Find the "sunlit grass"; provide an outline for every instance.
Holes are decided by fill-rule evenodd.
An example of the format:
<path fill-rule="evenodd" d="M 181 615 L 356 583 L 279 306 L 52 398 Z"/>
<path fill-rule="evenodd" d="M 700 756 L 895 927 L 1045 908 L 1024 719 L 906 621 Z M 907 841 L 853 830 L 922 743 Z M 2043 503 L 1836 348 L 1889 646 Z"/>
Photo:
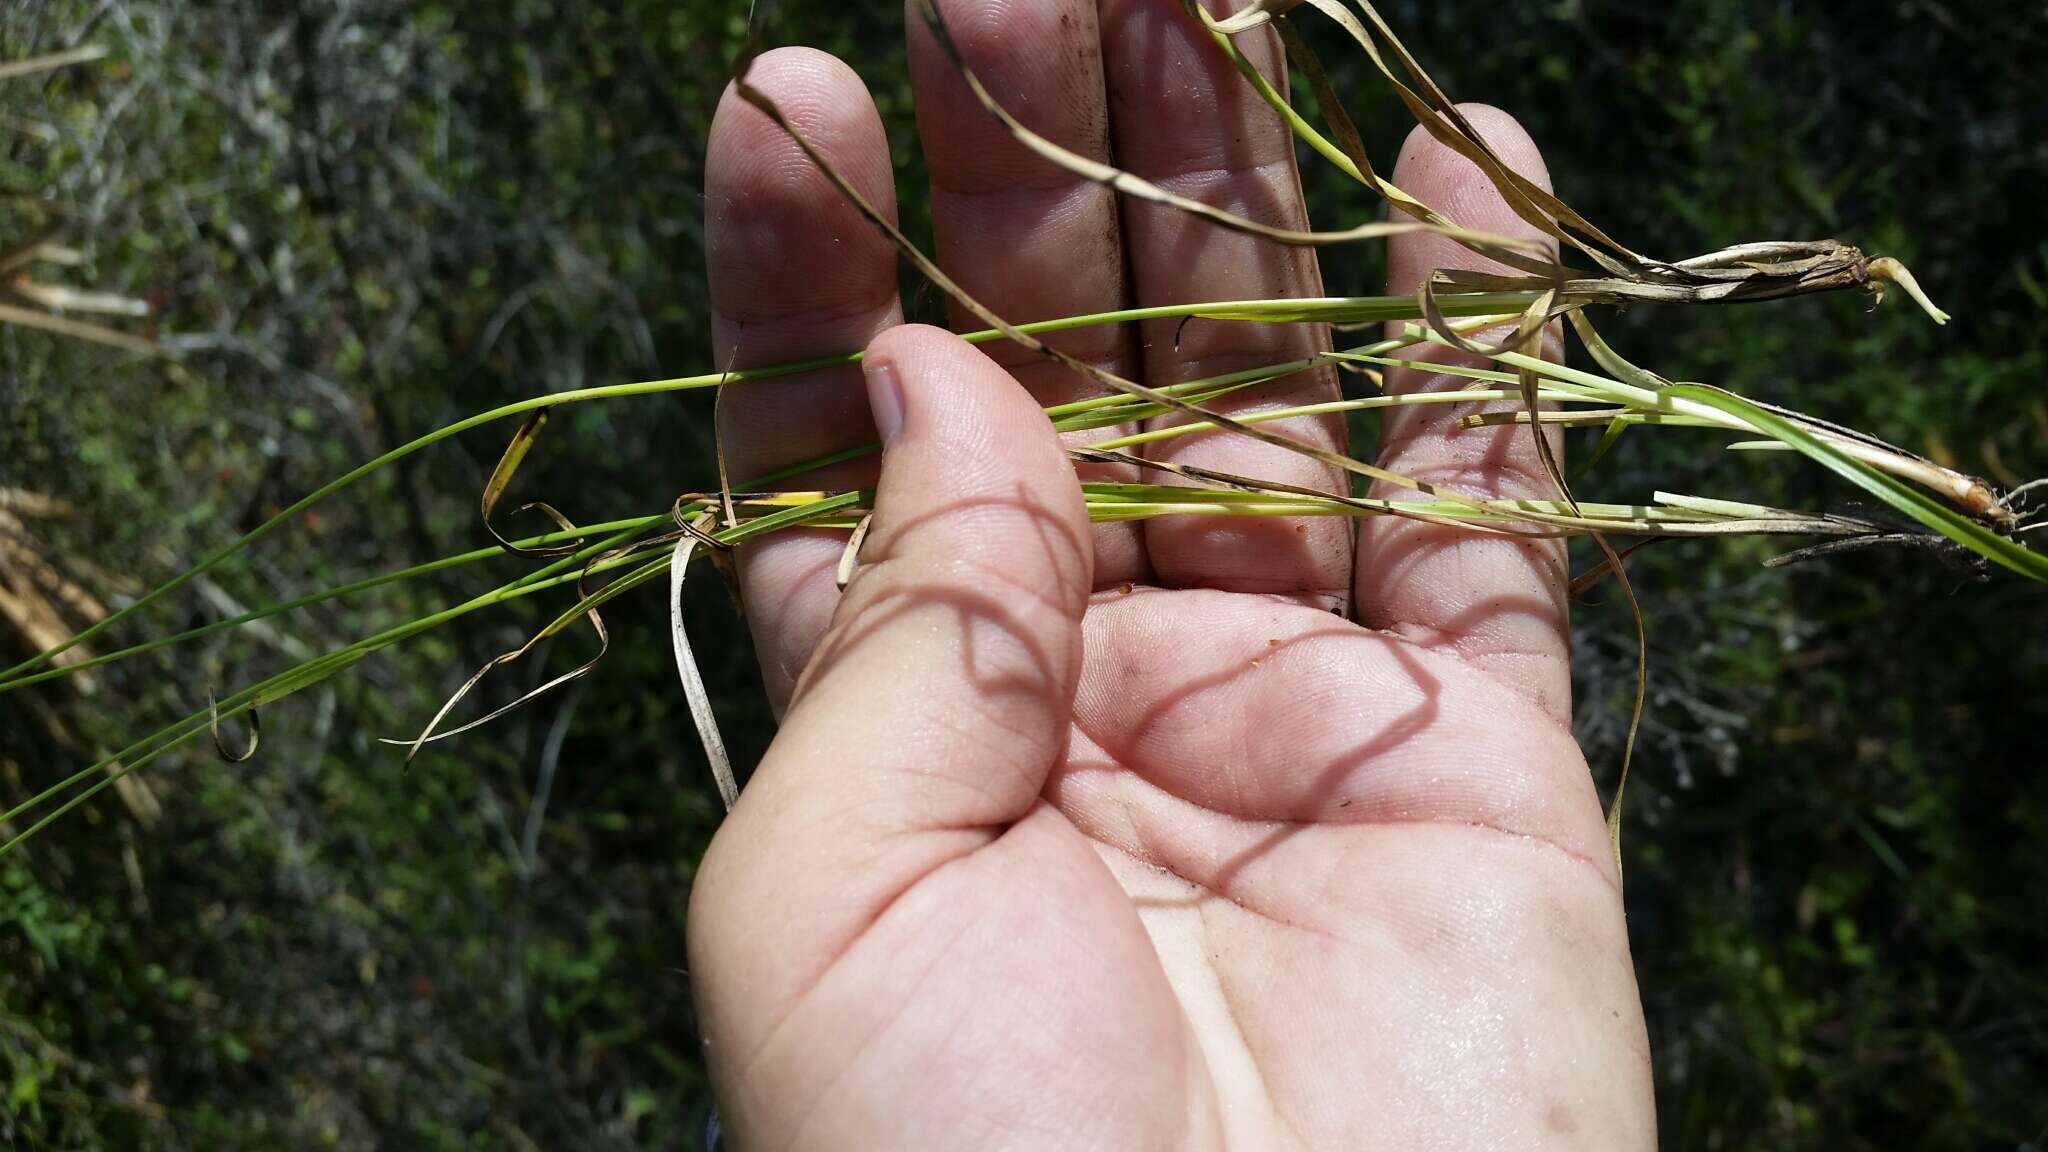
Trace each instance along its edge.
<path fill-rule="evenodd" d="M 1468 425 L 1527 424 L 1538 441 L 1542 425 L 1603 427 L 1596 457 L 1617 449 L 1624 433 L 1721 437 L 1728 449 L 1785 452 L 1813 462 L 1921 527 L 1931 541 L 2028 579 L 2048 583 L 2048 558 L 2031 546 L 2027 518 L 1990 484 L 1859 433 L 1703 384 L 1672 382 L 1621 357 L 1594 329 L 1591 309 L 1615 305 L 1654 307 L 1779 298 L 1819 291 L 1904 292 L 1937 322 L 1947 319 L 1899 262 L 1830 241 L 1749 244 L 1685 260 L 1657 260 L 1626 248 L 1500 162 L 1367 3 L 1309 0 L 1365 51 L 1418 120 L 1484 170 L 1510 205 L 1556 242 L 1564 257 L 1530 242 L 1465 230 L 1376 173 L 1313 55 L 1282 13 L 1296 4 L 1259 4 L 1209 30 L 1249 81 L 1313 152 L 1380 196 L 1402 217 L 1325 233 L 1290 232 L 1229 215 L 1060 148 L 1014 119 L 955 57 L 972 90 L 1036 154 L 1123 192 L 1281 243 L 1324 246 L 1428 231 L 1510 267 L 1503 275 L 1440 271 L 1415 295 L 1228 301 L 1119 310 L 1011 325 L 973 299 L 863 200 L 742 76 L 738 91 L 772 115 L 925 276 L 989 323 L 970 342 L 1014 341 L 1093 379 L 1102 394 L 1045 410 L 1056 430 L 1104 434 L 1072 451 L 1077 459 L 1119 461 L 1158 479 L 1082 484 L 1088 516 L 1099 523 L 1174 517 L 1406 517 L 1477 533 L 1591 537 L 1633 603 L 1622 561 L 1606 537 L 1774 535 L 1878 546 L 1899 536 L 1896 526 L 1715 496 L 1652 492 L 1596 501 L 1571 491 L 1545 446 L 1553 499 L 1498 499 L 1433 485 L 1290 437 L 1286 420 L 1419 405 L 1520 404 L 1462 417 Z M 669 510 L 574 526 L 429 561 L 78 660 L 58 657 L 112 630 L 137 625 L 167 596 L 283 530 L 304 512 L 399 460 L 489 424 L 524 418 L 479 501 L 485 524 L 539 437 L 545 414 L 564 406 L 731 387 L 771 387 L 779 377 L 858 363 L 857 350 L 773 366 L 578 389 L 518 400 L 432 430 L 347 472 L 75 635 L 0 673 L 0 695 L 417 578 L 509 554 L 536 561 L 534 569 L 468 598 L 303 661 L 154 730 L 0 814 L 0 824 L 31 821 L 0 845 L 1 856 L 128 773 L 221 728 L 435 629 L 509 602 L 552 592 L 569 600 L 530 641 L 481 667 L 412 738 L 391 740 L 415 753 L 427 743 L 461 734 L 588 670 L 597 657 L 488 714 L 444 727 L 473 687 L 543 639 L 588 621 L 600 656 L 610 643 L 600 608 L 666 575 L 674 602 L 687 563 L 798 525 L 857 533 L 874 506 L 871 491 L 775 491 L 822 467 L 876 455 L 878 444 L 860 445 L 737 482 L 731 491 L 649 496 Z M 1399 325 L 1399 334 L 1329 352 L 1154 389 L 1079 362 L 1039 338 L 1089 327 L 1171 319 L 1254 324 Z M 1398 368 L 1405 353 L 1427 343 L 1478 352 L 1491 366 L 1431 365 L 1470 382 L 1463 391 L 1371 395 L 1227 417 L 1213 401 L 1303 372 L 1338 366 Z M 1247 476 L 1165 465 L 1142 454 L 1149 447 L 1196 433 L 1248 435 L 1413 494 L 1397 501 L 1306 490 Z M 1326 121 L 1319 131 L 1235 50 L 1232 35 L 1275 22 Z M 727 803 L 735 786 L 673 605 L 678 666 Z M 1532 355 L 1546 325 L 1566 320 L 1599 372 Z M 935 8 L 924 15 L 951 50 Z M 1181 420 L 1146 428 L 1144 422 L 1172 413 Z"/>

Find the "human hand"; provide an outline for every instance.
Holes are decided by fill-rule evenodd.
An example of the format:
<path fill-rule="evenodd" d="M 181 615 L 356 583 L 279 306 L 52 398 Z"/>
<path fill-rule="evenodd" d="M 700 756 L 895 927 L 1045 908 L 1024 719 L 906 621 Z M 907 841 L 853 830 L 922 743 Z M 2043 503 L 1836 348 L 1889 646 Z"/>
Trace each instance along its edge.
<path fill-rule="evenodd" d="M 1647 1045 L 1601 811 L 1570 727 L 1563 554 L 1553 542 L 1470 537 L 1408 520 L 1364 521 L 1172 518 L 1091 528 L 1069 464 L 1039 407 L 1088 393 L 1090 382 L 1009 346 L 985 355 L 934 329 L 900 327 L 893 252 L 764 116 L 727 93 L 708 148 L 707 228 L 719 355 L 742 368 L 869 344 L 866 366 L 735 388 L 721 410 L 729 465 L 737 478 L 885 435 L 877 517 L 843 598 L 832 580 L 844 534 L 785 532 L 741 551 L 743 592 L 781 730 L 705 857 L 691 898 L 688 956 L 707 1052 L 727 1128 L 740 1148 L 1238 1148 L 1645 1147 L 1654 1142 Z M 912 14 L 911 63 L 942 264 L 1012 321 L 1146 304 L 1319 293 L 1315 257 L 1114 195 L 1029 157 L 974 103 Z M 1041 133 L 1184 193 L 1273 224 L 1304 222 L 1289 136 L 1172 0 L 951 0 L 944 10 L 967 58 L 1002 101 Z M 822 53 L 785 49 L 757 59 L 750 76 L 876 205 L 894 210 L 887 141 L 857 77 Z M 1070 334 L 1063 348 L 1156 385 L 1299 356 L 1327 340 L 1311 327 L 1172 322 Z M 1390 410 L 1381 464 L 1476 493 L 1533 494 L 1547 488 L 1526 427 L 1457 428 L 1464 405 Z M 1418 136 L 1404 149 L 1394 180 L 1468 227 L 1527 233 L 1474 169 Z M 1345 477 L 1303 457 L 1223 432 L 1157 445 L 1160 457 L 1343 492 Z M 1430 238 L 1403 238 L 1390 254 L 1390 292 L 1470 255 Z M 1236 411 L 1335 399 L 1336 380 L 1318 372 L 1219 405 Z M 1507 159 L 1541 179 L 1536 149 L 1504 114 L 1467 109 Z M 1342 448 L 1336 419 L 1287 421 L 1291 436 Z M 1457 386 L 1458 381 L 1414 370 L 1388 373 L 1390 391 Z M 1270 36 L 1239 40 L 1270 77 L 1283 73 Z M 841 487 L 873 479 L 845 465 L 790 486 Z"/>

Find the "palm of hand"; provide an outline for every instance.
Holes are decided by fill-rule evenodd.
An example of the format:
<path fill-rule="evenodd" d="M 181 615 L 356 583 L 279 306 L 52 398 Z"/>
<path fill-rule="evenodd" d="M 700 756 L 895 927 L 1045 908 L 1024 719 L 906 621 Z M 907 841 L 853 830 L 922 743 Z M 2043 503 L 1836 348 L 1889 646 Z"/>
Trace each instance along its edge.
<path fill-rule="evenodd" d="M 1203 1148 L 1537 1146 L 1625 1147 L 1640 1141 L 1647 1055 L 1597 806 L 1570 736 L 1521 696 L 1457 660 L 1274 597 L 1215 592 L 1111 591 L 1095 596 L 1067 747 L 1039 802 L 1017 823 L 932 847 L 909 887 L 889 895 L 748 1063 L 750 1098 L 791 1146 L 1050 1147 L 1077 1133 L 1104 1147 Z M 995 758 L 968 757 L 923 771 L 984 777 Z"/>
<path fill-rule="evenodd" d="M 1343 525 L 1156 523 L 1142 532 L 1087 528 L 1041 418 L 978 354 L 902 331 L 876 343 L 869 364 L 893 364 L 908 411 L 885 465 L 877 528 L 843 604 L 829 589 L 838 540 L 791 535 L 743 559 L 752 620 L 778 698 L 802 678 L 784 727 L 700 871 L 691 909 L 691 961 L 726 1118 L 748 1147 L 1242 1147 L 1639 1146 L 1649 1141 L 1647 1052 L 1599 805 L 1565 718 L 1558 554 L 1542 545 L 1468 541 L 1419 524 L 1372 523 L 1353 546 Z M 1382 461 L 1481 490 L 1512 490 L 1530 469 L 1511 437 L 1448 437 L 1436 420 L 1389 423 Z M 895 307 L 775 310 L 741 290 L 719 332 L 745 362 L 787 359 L 848 336 L 790 329 L 887 327 Z M 747 429 L 807 408 L 819 432 L 755 450 L 763 466 L 826 451 L 845 430 L 817 410 L 861 405 L 860 385 L 845 378 L 811 380 L 728 416 L 728 440 L 747 453 Z M 1329 487 L 1342 482 L 1261 447 L 1189 436 L 1178 458 Z M 814 136 L 831 133 L 830 101 L 804 124 L 816 60 L 793 57 L 759 78 Z M 1292 252 L 1262 255 L 1264 284 L 1187 284 L 1186 299 L 1304 290 L 1315 272 Z M 1176 344 L 1179 379 L 1293 351 Z M 920 74 L 920 111 L 937 181 L 953 127 Z M 1019 248 L 1006 282 L 1026 314 L 1073 288 L 1033 296 L 1030 248 Z M 1040 402 L 1073 385 L 1011 358 Z M 793 222 L 728 241 L 731 249 L 786 244 Z M 1136 2 L 1104 7 L 1103 22 L 1158 17 Z M 863 151 L 845 142 L 836 162 L 860 179 Z M 1409 266 L 1456 258 L 1413 245 Z M 775 335 L 767 350 L 741 340 L 741 326 Z M 715 193 L 711 234 L 715 278 L 722 230 Z M 790 197 L 828 216 L 815 188 Z M 1001 460 L 962 479 L 960 460 Z M 1133 247 L 1149 225 L 1126 212 Z M 1327 424 L 1297 433 L 1342 442 Z"/>

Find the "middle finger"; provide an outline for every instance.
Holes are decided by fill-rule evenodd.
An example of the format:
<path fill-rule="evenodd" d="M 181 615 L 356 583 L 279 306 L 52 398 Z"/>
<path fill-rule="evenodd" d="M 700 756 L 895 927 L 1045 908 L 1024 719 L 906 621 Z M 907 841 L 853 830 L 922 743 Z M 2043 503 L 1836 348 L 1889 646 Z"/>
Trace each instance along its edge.
<path fill-rule="evenodd" d="M 918 0 L 906 0 L 910 69 L 920 135 L 930 174 L 934 233 L 939 262 L 964 290 L 1011 323 L 1119 309 L 1127 303 L 1122 242 L 1114 192 L 1034 155 L 979 103 L 922 19 Z M 1094 0 L 940 0 L 947 29 L 962 58 L 999 101 L 1035 131 L 1084 156 L 1107 161 L 1109 135 Z M 1017 345 L 1002 342 L 985 350 L 1019 380 L 1042 406 L 1063 403 L 1104 392 L 1093 380 Z M 1126 523 L 1095 526 L 1095 583 L 1106 586 L 1148 578 L 1139 527 Z M 1093 366 L 1124 376 L 1134 373 L 1135 352 L 1128 328 L 1096 326 L 1046 338 L 1064 351 Z M 951 313 L 956 330 L 984 327 L 973 314 L 954 300 Z M 1129 431 L 1110 427 L 1066 434 L 1069 445 Z M 1085 467 L 1084 478 L 1137 479 L 1126 470 Z"/>
<path fill-rule="evenodd" d="M 1115 152 L 1122 167 L 1176 193 L 1268 225 L 1299 229 L 1307 226 L 1291 133 L 1176 0 L 1102 0 L 1101 19 Z M 1348 604 L 1352 532 L 1339 518 L 1292 519 L 1166 517 L 1146 524 L 1147 551 L 1161 584 L 1300 595 L 1333 610 Z M 1313 251 L 1226 229 L 1168 206 L 1127 198 L 1123 213 L 1138 306 L 1239 298 L 1320 296 L 1319 272 Z M 1144 325 L 1142 353 L 1147 384 L 1158 386 L 1311 355 L 1328 347 L 1323 326 L 1166 320 Z M 1341 493 L 1348 489 L 1342 472 L 1300 454 L 1224 430 L 1175 438 L 1158 447 L 1155 458 Z M 1324 368 L 1215 401 L 1221 412 L 1244 412 L 1336 400 L 1340 391 L 1333 371 Z M 1319 447 L 1343 451 L 1347 440 L 1340 415 L 1280 421 L 1276 430 Z M 1263 28 L 1235 42 L 1278 87 L 1286 77 L 1276 34 Z"/>

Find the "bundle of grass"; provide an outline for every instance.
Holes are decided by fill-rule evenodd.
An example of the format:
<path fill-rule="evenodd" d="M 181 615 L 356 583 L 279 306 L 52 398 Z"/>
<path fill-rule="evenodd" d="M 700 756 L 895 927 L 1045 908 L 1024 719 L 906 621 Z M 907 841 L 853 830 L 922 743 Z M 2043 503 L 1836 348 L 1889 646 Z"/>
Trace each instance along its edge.
<path fill-rule="evenodd" d="M 1673 382 L 1625 359 L 1594 328 L 1591 310 L 1764 301 L 1820 292 L 1904 293 L 1938 324 L 1946 320 L 1900 263 L 1835 241 L 1750 243 L 1683 260 L 1656 259 L 1627 248 L 1503 161 L 1365 0 L 1261 0 L 1220 22 L 1190 0 L 1187 10 L 1307 148 L 1386 201 L 1394 218 L 1323 233 L 1273 228 L 1188 198 L 1039 136 L 994 98 L 955 48 L 935 4 L 922 0 L 922 16 L 975 98 L 1035 155 L 1118 192 L 1286 245 L 1333 245 L 1427 232 L 1511 269 L 1502 275 L 1439 270 L 1412 296 L 1234 300 L 1119 310 L 1013 325 L 973 298 L 860 194 L 739 67 L 738 92 L 779 126 L 917 271 L 988 325 L 967 340 L 1012 342 L 1097 384 L 1099 395 L 1045 409 L 1058 431 L 1104 433 L 1070 451 L 1077 462 L 1120 465 L 1131 478 L 1081 484 L 1090 518 L 1103 523 L 1170 517 L 1399 517 L 1481 534 L 1589 538 L 1605 559 L 1574 580 L 1575 592 L 1612 577 L 1634 604 L 1616 537 L 1783 536 L 1808 541 L 1779 562 L 1819 558 L 1844 549 L 1902 545 L 1939 549 L 1981 566 L 2048 583 L 2048 557 L 2028 545 L 2040 518 L 2021 485 L 2010 492 L 1845 427 L 1703 384 Z M 677 667 L 726 804 L 738 794 L 682 624 L 679 595 L 691 562 L 702 555 L 719 565 L 733 546 L 802 525 L 846 532 L 842 581 L 856 563 L 874 492 L 778 490 L 815 469 L 877 453 L 873 443 L 728 483 L 721 454 L 719 489 L 677 496 L 666 510 L 579 525 L 548 503 L 523 504 L 554 521 L 554 531 L 511 539 L 497 525 L 498 507 L 556 407 L 678 391 L 748 386 L 859 360 L 849 353 L 780 365 L 559 392 L 501 406 L 448 425 L 373 459 L 285 508 L 246 535 L 75 635 L 0 674 L 0 694 L 394 582 L 508 553 L 537 562 L 525 575 L 429 615 L 401 622 L 208 703 L 0 813 L 0 824 L 31 820 L 0 844 L 3 854 L 123 776 L 207 733 L 231 759 L 254 754 L 258 709 L 345 671 L 369 656 L 489 607 L 573 587 L 575 596 L 527 642 L 483 665 L 404 746 L 412 756 L 426 744 L 467 732 L 591 670 L 610 642 L 601 610 L 611 601 L 667 575 Z M 497 543 L 80 660 L 73 652 L 282 528 L 308 509 L 394 461 L 484 424 L 524 417 L 484 488 L 479 511 Z M 1787 509 L 1664 491 L 1618 503 L 1582 499 L 1567 486 L 1543 427 L 1602 426 L 1601 454 L 1629 428 L 1670 426 L 1728 434 L 1736 450 L 1797 453 L 1891 509 L 1885 517 Z M 1495 499 L 1424 481 L 1279 432 L 1278 422 L 1305 415 L 1492 401 L 1517 406 L 1464 417 L 1468 423 L 1528 425 L 1555 495 L 1545 499 Z M 1558 247 L 1466 229 L 1376 173 L 1323 68 L 1289 14 L 1306 4 L 1348 34 L 1428 134 L 1478 167 L 1518 216 Z M 1252 324 L 1401 325 L 1393 336 L 1309 356 L 1155 388 L 1087 364 L 1040 339 L 1050 333 L 1163 318 Z M 1461 391 L 1369 396 L 1232 416 L 1215 407 L 1216 400 L 1314 369 L 1342 365 L 1370 375 L 1424 344 L 1474 353 L 1487 367 L 1437 366 L 1470 381 Z M 1218 432 L 1248 437 L 1409 494 L 1400 500 L 1329 491 L 1160 460 L 1147 447 L 1181 436 Z M 480 681 L 581 620 L 597 635 L 597 655 L 501 707 L 451 727 L 447 721 Z M 1233 37 L 1269 24 L 1277 28 L 1326 123 L 1312 125 L 1240 51 Z M 1533 346 L 1556 321 L 1568 324 L 1599 371 L 1550 362 Z M 1121 430 L 1172 412 L 1183 421 L 1132 433 Z M 230 740 L 223 725 L 243 716 L 247 739 Z"/>

